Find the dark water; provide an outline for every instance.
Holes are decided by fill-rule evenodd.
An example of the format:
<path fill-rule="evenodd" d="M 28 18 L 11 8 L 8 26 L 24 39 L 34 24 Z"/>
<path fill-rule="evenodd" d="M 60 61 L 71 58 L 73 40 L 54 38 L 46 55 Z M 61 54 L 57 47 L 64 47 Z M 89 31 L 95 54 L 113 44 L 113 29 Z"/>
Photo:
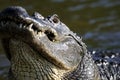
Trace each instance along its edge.
<path fill-rule="evenodd" d="M 0 10 L 12 5 L 17 5 L 22 6 L 27 9 L 27 11 L 31 14 L 35 11 L 36 11 L 40 13 L 44 16 L 50 15 L 53 14 L 58 14 L 62 22 L 64 22 L 71 30 L 75 32 L 79 35 L 82 36 L 84 41 L 87 45 L 89 49 L 107 49 L 112 50 L 114 49 L 119 50 L 120 48 L 120 0 L 42 0 L 44 1 L 36 0 L 4 0 L 0 1 Z M 0 75 L 4 77 L 7 70 L 6 70 L 9 65 L 9 64 L 4 55 L 2 54 L 4 53 L 0 47 L 0 54 L 1 52 L 0 61 Z M 1 77 L 0 79 L 1 80 Z"/>

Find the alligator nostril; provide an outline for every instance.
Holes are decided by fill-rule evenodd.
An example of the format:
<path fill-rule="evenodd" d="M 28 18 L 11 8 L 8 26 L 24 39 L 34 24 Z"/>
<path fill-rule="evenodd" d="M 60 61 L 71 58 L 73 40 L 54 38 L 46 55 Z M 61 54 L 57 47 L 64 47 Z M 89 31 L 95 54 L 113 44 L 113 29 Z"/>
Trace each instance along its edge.
<path fill-rule="evenodd" d="M 56 17 L 54 17 L 53 20 L 54 23 L 58 23 L 59 21 L 60 20 Z"/>
<path fill-rule="evenodd" d="M 54 23 L 58 23 L 60 21 L 58 16 L 59 15 L 55 14 L 52 16 L 52 20 Z"/>

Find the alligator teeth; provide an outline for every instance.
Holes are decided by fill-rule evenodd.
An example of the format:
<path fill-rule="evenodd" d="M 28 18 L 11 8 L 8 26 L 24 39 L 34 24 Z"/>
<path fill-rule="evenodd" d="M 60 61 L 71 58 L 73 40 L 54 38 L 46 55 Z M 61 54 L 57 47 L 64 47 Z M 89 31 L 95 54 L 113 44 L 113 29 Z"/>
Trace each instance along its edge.
<path fill-rule="evenodd" d="M 51 32 L 54 33 L 55 36 L 58 36 L 57 32 L 55 31 L 57 30 L 51 29 Z"/>
<path fill-rule="evenodd" d="M 38 32 L 38 36 L 41 37 L 45 36 L 44 32 Z"/>
<path fill-rule="evenodd" d="M 23 24 L 19 24 L 21 25 L 18 27 L 22 28 L 23 26 Z"/>
<path fill-rule="evenodd" d="M 38 35 L 41 36 L 42 34 L 42 32 L 39 32 Z"/>
<path fill-rule="evenodd" d="M 34 31 L 35 34 L 37 34 L 37 31 Z"/>
<path fill-rule="evenodd" d="M 33 23 L 32 23 L 27 27 L 30 29 L 32 29 Z"/>
<path fill-rule="evenodd" d="M 26 28 L 26 25 L 24 25 L 23 28 Z"/>
<path fill-rule="evenodd" d="M 28 30 L 33 31 L 32 29 L 33 23 L 31 23 L 27 28 Z"/>

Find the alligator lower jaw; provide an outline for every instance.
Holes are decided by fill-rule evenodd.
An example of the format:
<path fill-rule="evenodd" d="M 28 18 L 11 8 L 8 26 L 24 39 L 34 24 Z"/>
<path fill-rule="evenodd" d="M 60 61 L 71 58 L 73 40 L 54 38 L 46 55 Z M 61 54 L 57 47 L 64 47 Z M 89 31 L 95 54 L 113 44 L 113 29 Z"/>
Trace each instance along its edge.
<path fill-rule="evenodd" d="M 25 43 L 14 39 L 11 39 L 9 43 L 9 44 L 11 48 L 10 50 L 11 50 L 13 56 L 12 57 L 12 62 L 13 64 L 11 66 L 12 71 L 13 69 L 14 75 L 16 75 L 23 71 L 24 76 L 25 75 L 27 74 L 26 72 L 30 73 L 29 72 L 30 70 L 32 75 L 33 74 L 41 77 L 41 74 L 46 74 L 43 76 L 47 77 L 46 76 L 46 75 L 49 76 L 50 76 L 54 79 L 59 80 L 61 80 L 64 75 L 70 71 L 71 72 L 70 70 L 62 69 L 58 67 L 52 63 L 50 62 L 39 53 L 28 45 L 28 44 Z M 26 71 L 26 66 L 29 71 L 24 72 L 25 69 Z M 44 79 L 44 77 L 41 79 L 44 80 L 46 80 L 46 78 Z M 20 65 L 23 63 L 25 65 Z M 20 69 L 21 69 L 21 71 L 17 71 Z M 21 64 L 18 63 L 21 62 Z M 18 66 L 20 67 L 15 67 Z M 34 72 L 35 70 L 35 74 Z M 50 78 L 49 80 L 51 80 Z M 19 54 L 16 54 L 17 53 Z"/>

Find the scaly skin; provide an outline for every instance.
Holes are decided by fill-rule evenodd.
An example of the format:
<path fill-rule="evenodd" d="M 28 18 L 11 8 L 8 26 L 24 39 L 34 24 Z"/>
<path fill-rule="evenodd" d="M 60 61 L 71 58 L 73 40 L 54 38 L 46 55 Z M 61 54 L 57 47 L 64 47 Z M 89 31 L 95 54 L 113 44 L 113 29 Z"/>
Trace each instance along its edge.
<path fill-rule="evenodd" d="M 12 79 L 19 80 L 101 80 L 101 79 L 105 80 L 107 78 L 102 78 L 100 74 L 102 70 L 100 71 L 92 58 L 91 54 L 87 51 L 86 46 L 82 41 L 81 38 L 71 31 L 69 29 L 66 25 L 59 20 L 57 15 L 49 16 L 45 18 L 38 13 L 36 13 L 32 16 L 28 15 L 28 14 L 24 8 L 17 6 L 13 6 L 7 8 L 0 13 L 0 37 L 2 41 L 7 56 L 11 63 L 10 74 L 12 74 Z"/>

